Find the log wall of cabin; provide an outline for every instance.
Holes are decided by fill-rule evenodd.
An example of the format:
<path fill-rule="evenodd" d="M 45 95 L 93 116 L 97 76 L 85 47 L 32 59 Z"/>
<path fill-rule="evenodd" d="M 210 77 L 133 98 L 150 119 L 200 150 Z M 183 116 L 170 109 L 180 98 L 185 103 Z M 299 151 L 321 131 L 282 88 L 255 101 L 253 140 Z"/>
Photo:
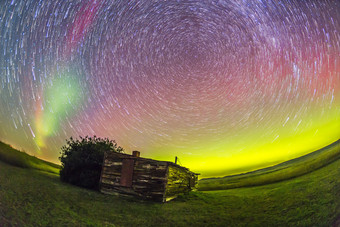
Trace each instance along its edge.
<path fill-rule="evenodd" d="M 126 194 L 133 195 L 147 199 L 164 202 L 164 198 L 165 186 L 167 181 L 166 176 L 168 163 L 164 162 L 147 159 L 132 157 L 128 155 L 116 154 L 106 154 L 104 159 L 102 172 L 101 179 L 101 192 L 109 194 Z M 134 167 L 132 179 L 132 183 L 131 187 L 126 187 L 121 185 L 121 175 L 122 171 L 123 159 L 134 159 Z"/>
<path fill-rule="evenodd" d="M 194 185 L 192 182 L 196 180 L 194 174 L 185 168 L 173 165 L 169 165 L 168 170 L 168 179 L 166 187 L 165 196 L 167 201 L 175 197 L 180 193 L 183 193 L 191 191 L 195 186 L 195 182 Z"/>
<path fill-rule="evenodd" d="M 167 178 L 166 180 L 167 168 L 167 163 L 148 160 L 137 159 L 135 162 L 133 180 L 133 190 L 143 197 L 157 201 L 163 202 L 164 198 L 164 194 Z"/>

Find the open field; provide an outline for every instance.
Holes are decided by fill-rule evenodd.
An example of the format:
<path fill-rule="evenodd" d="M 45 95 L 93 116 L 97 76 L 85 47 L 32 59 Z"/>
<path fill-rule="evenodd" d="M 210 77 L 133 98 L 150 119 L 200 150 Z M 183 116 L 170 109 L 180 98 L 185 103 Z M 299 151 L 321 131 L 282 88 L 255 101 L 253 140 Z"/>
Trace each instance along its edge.
<path fill-rule="evenodd" d="M 331 226 L 340 225 L 340 158 L 330 164 L 315 171 L 296 178 L 268 185 L 217 191 L 201 192 L 192 192 L 165 204 L 140 201 L 135 199 L 101 194 L 101 193 L 80 188 L 60 182 L 58 175 L 32 169 L 19 168 L 0 161 L 0 226 L 7 226 L 133 226 L 267 226 Z"/>
<path fill-rule="evenodd" d="M 16 166 L 25 168 L 36 169 L 40 170 L 57 174 L 59 174 L 60 167 L 59 165 L 48 162 L 27 154 L 27 153 L 19 151 L 11 147 L 11 146 L 0 141 L 0 161 L 2 161 L 10 164 Z"/>
<path fill-rule="evenodd" d="M 213 178 L 201 179 L 198 186 L 199 190 L 219 190 L 244 187 L 263 185 L 289 179 L 300 176 L 313 171 L 317 169 L 327 165 L 340 158 L 340 139 L 330 145 L 311 153 L 295 159 L 270 167 L 254 171 L 247 173 L 223 177 L 221 178 Z"/>

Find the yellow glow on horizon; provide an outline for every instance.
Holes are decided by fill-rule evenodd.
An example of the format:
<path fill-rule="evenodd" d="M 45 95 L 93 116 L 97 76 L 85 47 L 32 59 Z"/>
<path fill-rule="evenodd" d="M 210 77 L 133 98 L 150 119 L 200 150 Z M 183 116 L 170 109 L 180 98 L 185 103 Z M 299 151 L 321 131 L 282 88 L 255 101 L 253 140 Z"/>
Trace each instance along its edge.
<path fill-rule="evenodd" d="M 300 157 L 324 147 L 336 141 L 340 138 L 340 122 L 338 116 L 338 110 L 334 110 L 327 118 L 318 121 L 308 122 L 304 125 L 302 130 L 295 134 L 289 133 L 289 130 L 284 130 L 287 132 L 281 134 L 277 138 L 272 134 L 267 137 L 257 140 L 257 135 L 251 138 L 244 138 L 244 144 L 248 146 L 237 145 L 233 146 L 229 144 L 220 144 L 214 147 L 208 146 L 207 149 L 202 148 L 193 154 L 184 152 L 175 152 L 169 149 L 166 153 L 174 154 L 172 158 L 167 155 L 157 156 L 157 159 L 172 161 L 174 156 L 179 156 L 182 165 L 187 167 L 196 172 L 201 173 L 201 177 L 219 177 L 247 172 L 271 166 L 296 158 Z M 268 140 L 270 136 L 274 139 L 272 141 Z"/>

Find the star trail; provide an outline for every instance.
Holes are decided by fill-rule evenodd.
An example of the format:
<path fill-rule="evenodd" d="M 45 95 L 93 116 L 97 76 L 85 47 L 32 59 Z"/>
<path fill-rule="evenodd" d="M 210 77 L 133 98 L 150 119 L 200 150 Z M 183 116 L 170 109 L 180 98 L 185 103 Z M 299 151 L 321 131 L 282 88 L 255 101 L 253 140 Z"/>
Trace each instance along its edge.
<path fill-rule="evenodd" d="M 179 0 L 163 1 L 126 1 L 90 0 L 86 1 L 36 0 L 6 0 L 0 2 L 0 139 L 31 154 L 53 162 L 58 162 L 60 148 L 70 136 L 98 136 L 113 139 L 128 152 L 139 149 L 143 157 L 172 161 L 177 155 L 183 165 L 205 176 L 221 176 L 261 168 L 304 155 L 338 140 L 340 136 L 340 1 L 299 1 L 295 0 L 277 1 L 224 0 L 216 1 Z"/>

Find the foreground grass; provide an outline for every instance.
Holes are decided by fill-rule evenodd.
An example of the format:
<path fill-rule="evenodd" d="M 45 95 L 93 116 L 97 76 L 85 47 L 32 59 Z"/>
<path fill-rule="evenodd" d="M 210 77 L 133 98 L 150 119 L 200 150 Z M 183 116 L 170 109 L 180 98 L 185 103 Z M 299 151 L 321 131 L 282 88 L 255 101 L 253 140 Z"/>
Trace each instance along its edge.
<path fill-rule="evenodd" d="M 0 226 L 84 226 L 221 226 L 333 226 L 340 217 L 340 159 L 329 165 L 313 172 L 293 179 L 263 186 L 206 192 L 193 192 L 165 204 L 139 201 L 135 199 L 111 196 L 61 183 L 57 175 L 44 172 L 16 167 L 0 162 Z"/>
<path fill-rule="evenodd" d="M 36 169 L 52 173 L 59 174 L 60 166 L 37 158 L 33 156 L 27 154 L 27 153 L 19 151 L 13 148 L 9 145 L 2 142 L 0 142 L 0 161 L 2 161 L 10 164 L 16 166 L 25 168 Z"/>
<path fill-rule="evenodd" d="M 262 169 L 247 173 L 219 178 L 201 179 L 199 182 L 198 188 L 203 191 L 210 190 L 221 190 L 234 188 L 264 185 L 271 183 L 277 182 L 300 176 L 313 171 L 329 164 L 340 158 L 340 140 L 339 140 L 321 149 L 306 155 L 268 168 Z"/>

